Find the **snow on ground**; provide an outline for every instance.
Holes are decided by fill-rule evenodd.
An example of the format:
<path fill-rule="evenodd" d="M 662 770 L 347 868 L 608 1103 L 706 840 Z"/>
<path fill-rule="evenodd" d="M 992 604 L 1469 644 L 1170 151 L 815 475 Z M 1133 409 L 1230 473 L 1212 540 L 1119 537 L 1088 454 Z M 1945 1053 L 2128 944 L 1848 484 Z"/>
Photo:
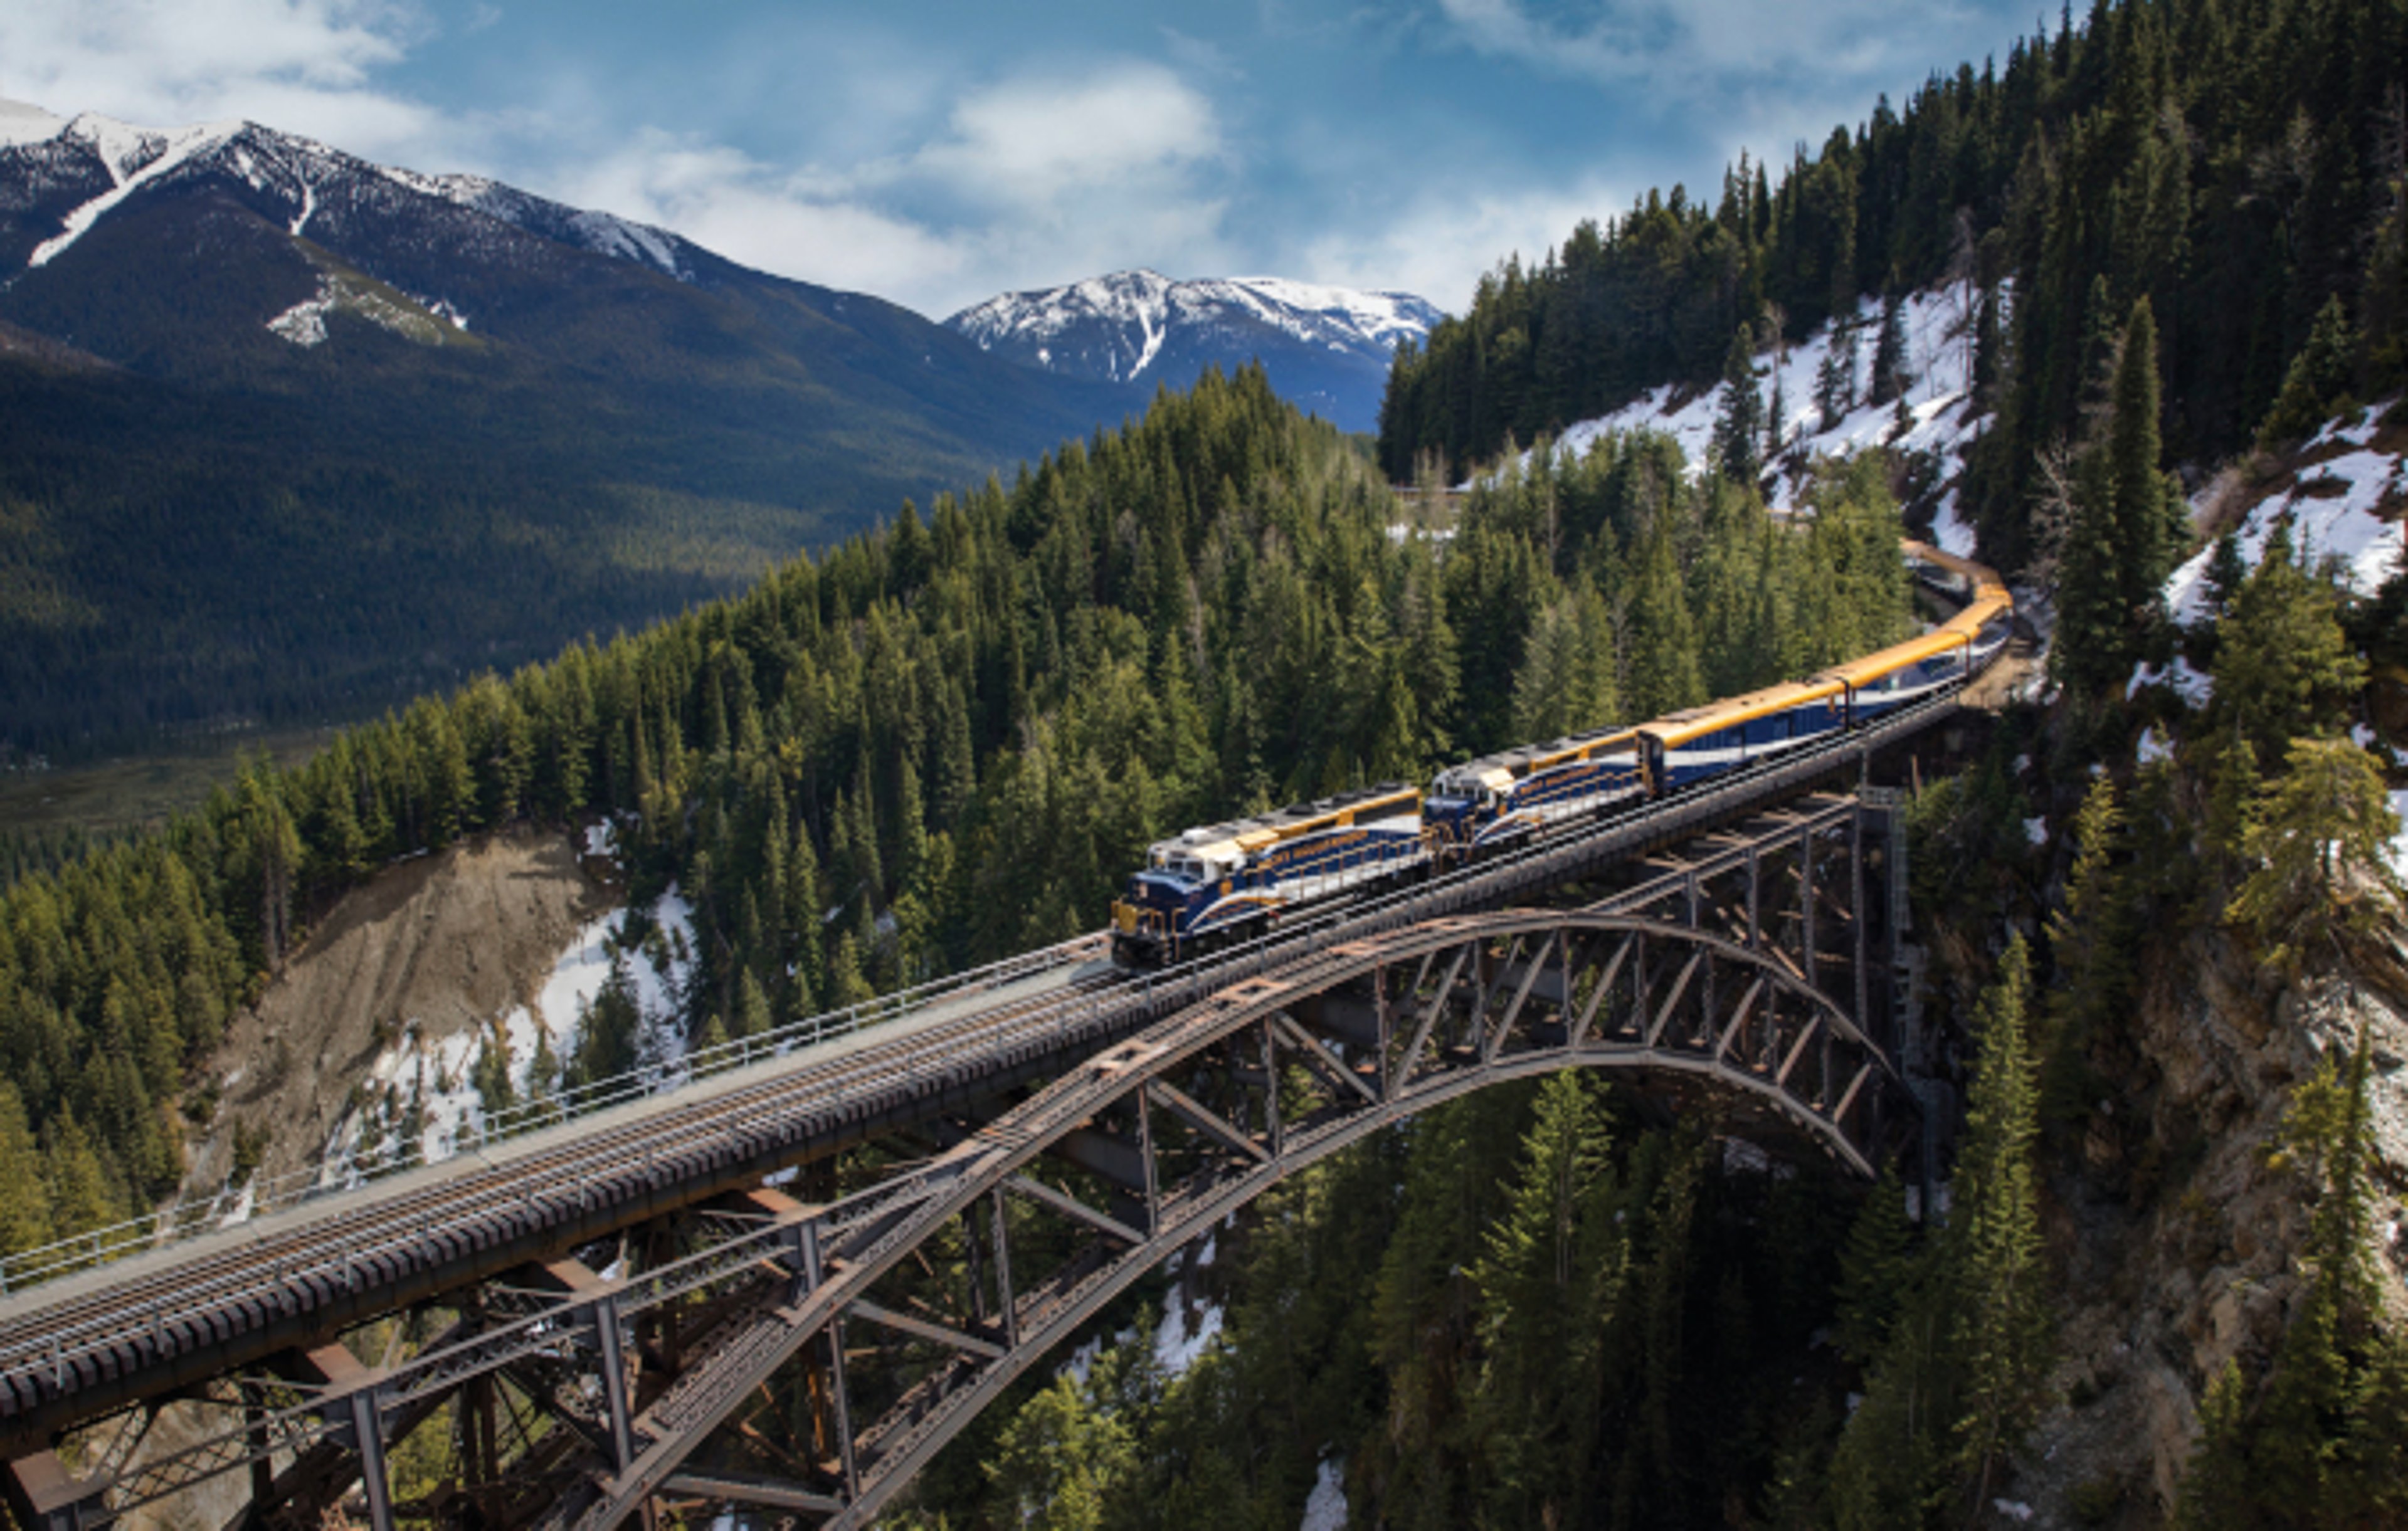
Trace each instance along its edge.
<path fill-rule="evenodd" d="M 1325 1458 L 1320 1462 L 1315 1484 L 1306 1503 L 1298 1531 L 1341 1531 L 1347 1522 L 1348 1508 L 1343 1490 L 1343 1458 Z"/>
<path fill-rule="evenodd" d="M 0 148 L 47 141 L 55 137 L 67 125 L 66 121 L 35 105 L 0 98 Z"/>
<path fill-rule="evenodd" d="M 248 1178 L 234 1205 L 220 1220 L 220 1227 L 231 1227 L 245 1222 L 251 1216 L 255 1206 L 257 1190 L 256 1176 Z"/>
<path fill-rule="evenodd" d="M 2344 447 L 2342 453 L 2302 468 L 2291 487 L 2266 496 L 2250 508 L 2232 534 L 2243 565 L 2255 569 L 2277 526 L 2287 519 L 2294 551 L 2311 566 L 2330 560 L 2355 593 L 2372 596 L 2401 565 L 2402 527 L 2396 506 L 2408 498 L 2408 459 L 2372 449 L 2377 408 L 2330 422 L 2301 450 L 2307 452 Z M 2215 551 L 2211 544 L 2177 568 L 2165 584 L 2165 606 L 2176 623 L 2192 627 L 2213 617 L 2208 572 Z M 2203 706 L 2213 694 L 2213 680 L 2178 658 L 2164 674 L 2146 665 L 2137 666 L 2127 689 L 2128 699 L 2147 684 L 2166 684 L 2193 708 Z M 2192 498 L 2193 523 L 2200 522 L 2218 489 L 2212 485 Z"/>
<path fill-rule="evenodd" d="M 2023 819 L 2023 826 L 2028 842 L 2035 846 L 2046 845 L 2048 837 L 2047 824 L 2045 817 Z"/>
<path fill-rule="evenodd" d="M 339 1121 L 324 1152 L 329 1178 L 357 1181 L 361 1175 L 350 1164 L 406 1154 L 435 1163 L 480 1144 L 487 1128 L 485 1103 L 472 1078 L 475 1066 L 489 1039 L 507 1047 L 511 1088 L 521 1100 L 558 1088 L 560 1078 L 534 1079 L 539 1038 L 558 1070 L 573 1053 L 584 1017 L 609 980 L 615 962 L 623 962 L 640 1013 L 636 1040 L 637 1066 L 657 1091 L 681 1083 L 685 1045 L 682 1001 L 692 976 L 695 946 L 691 907 L 673 887 L 652 907 L 652 932 L 634 950 L 621 949 L 628 910 L 620 909 L 584 925 L 559 957 L 532 1007 L 516 1006 L 483 1029 L 470 1028 L 431 1042 L 422 1037 L 415 1019 L 405 1020 L 401 1037 L 376 1058 L 362 1092 L 363 1104 Z M 414 1107 L 420 1130 L 404 1141 Z"/>
<path fill-rule="evenodd" d="M 2381 519 L 2376 513 L 2386 498 L 2408 498 L 2408 465 L 2400 457 L 2367 447 L 2373 426 L 2335 422 L 2309 445 L 2344 444 L 2357 449 L 2305 468 L 2290 491 L 2268 496 L 2252 508 L 2233 535 L 2244 564 L 2255 568 L 2279 520 L 2291 518 L 2293 547 L 2311 564 L 2329 558 L 2340 560 L 2352 589 L 2372 595 L 2399 565 L 2402 542 L 2401 522 Z M 2209 547 L 2182 565 L 2168 581 L 2165 599 L 2174 620 L 2187 626 L 2209 615 L 2208 566 L 2214 551 Z"/>
<path fill-rule="evenodd" d="M 2391 840 L 2388 860 L 2394 872 L 2403 878 L 2408 878 L 2408 790 L 2390 792 L 2389 800 L 2391 810 L 2401 821 L 2402 830 Z"/>
<path fill-rule="evenodd" d="M 1210 1302 L 1201 1305 L 1193 1331 L 1189 1331 L 1185 1304 L 1174 1296 L 1168 1306 L 1154 1339 L 1154 1360 L 1168 1377 L 1178 1377 L 1190 1368 L 1222 1330 L 1224 1321 L 1222 1308 Z"/>
<path fill-rule="evenodd" d="M 91 113 L 75 118 L 62 132 L 90 142 L 108 166 L 115 182 L 110 190 L 69 211 L 62 221 L 64 231 L 36 247 L 26 263 L 29 268 L 41 266 L 70 247 L 102 217 L 146 184 L 165 175 L 196 154 L 219 146 L 243 127 L 239 121 L 205 123 L 163 133 L 140 128 Z"/>
<path fill-rule="evenodd" d="M 294 305 L 267 321 L 265 328 L 304 350 L 324 343 L 327 337 L 325 317 L 336 306 L 337 294 L 332 280 L 322 279 L 315 295 Z"/>
<path fill-rule="evenodd" d="M 1972 533 L 1957 516 L 1954 482 L 1962 467 L 1965 450 L 1985 430 L 1989 417 L 1970 414 L 1972 313 L 1965 290 L 1955 286 L 1911 294 L 1904 303 L 1911 427 L 1898 436 L 1894 405 L 1867 406 L 1835 420 L 1825 420 L 1814 404 L 1815 381 L 1834 336 L 1829 325 L 1776 357 L 1769 351 L 1758 355 L 1758 387 L 1769 407 L 1777 382 L 1784 410 L 1784 444 L 1809 459 L 1817 454 L 1846 455 L 1880 443 L 1934 453 L 1941 459 L 1941 481 L 1950 484 L 1936 517 L 1935 535 L 1944 550 L 1964 555 L 1973 551 Z M 1610 414 L 1570 425 L 1554 444 L 1556 452 L 1579 456 L 1603 436 L 1645 428 L 1671 435 L 1681 445 L 1692 474 L 1702 474 L 1710 463 L 1713 426 L 1723 391 L 1719 385 L 1681 403 L 1674 385 L 1665 385 Z M 1883 305 L 1877 297 L 1866 297 L 1857 308 L 1856 393 L 1867 391 Z M 1770 502 L 1779 508 L 1793 503 L 1798 487 L 1784 467 L 1777 474 Z"/>
<path fill-rule="evenodd" d="M 2213 677 L 2192 668 L 2186 658 L 2177 654 L 2163 672 L 2146 663 L 2138 665 L 2127 686 L 2127 699 L 2130 700 L 2146 685 L 2166 684 L 2193 708 L 2204 706 L 2213 694 Z"/>

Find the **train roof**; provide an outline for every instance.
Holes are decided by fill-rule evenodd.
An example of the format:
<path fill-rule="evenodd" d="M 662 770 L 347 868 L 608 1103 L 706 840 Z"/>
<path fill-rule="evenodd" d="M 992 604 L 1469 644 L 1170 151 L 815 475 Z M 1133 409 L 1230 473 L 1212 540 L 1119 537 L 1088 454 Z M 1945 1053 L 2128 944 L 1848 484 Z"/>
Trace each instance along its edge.
<path fill-rule="evenodd" d="M 1976 634 L 1990 622 L 2013 613 L 2014 604 L 2011 595 L 2002 591 L 1997 594 L 1979 596 L 1940 626 L 1939 631 L 1967 635 Z"/>
<path fill-rule="evenodd" d="M 1849 660 L 1816 673 L 1815 680 L 1833 680 L 1856 686 L 1903 666 L 1963 646 L 1969 634 L 1944 626 L 1864 656 Z"/>
<path fill-rule="evenodd" d="M 1637 732 L 1654 738 L 1660 744 L 1672 747 L 1732 725 L 1839 694 L 1842 688 L 1839 681 L 1820 679 L 1784 683 L 1742 695 L 1678 711 L 1639 726 Z"/>
<path fill-rule="evenodd" d="M 1450 766 L 1439 773 L 1439 780 L 1467 775 L 1496 790 L 1526 776 L 1574 760 L 1611 751 L 1614 746 L 1635 744 L 1637 730 L 1631 726 L 1615 725 L 1503 751 Z"/>
<path fill-rule="evenodd" d="M 1186 829 L 1175 839 L 1156 842 L 1152 851 L 1181 849 L 1212 859 L 1226 859 L 1238 851 L 1251 851 L 1289 839 L 1354 822 L 1357 816 L 1379 817 L 1383 813 L 1419 808 L 1419 792 L 1404 782 L 1390 781 L 1318 799 L 1304 801 L 1252 817 Z"/>
<path fill-rule="evenodd" d="M 1901 551 L 1908 559 L 1931 565 L 1967 580 L 1972 585 L 1976 598 L 1993 595 L 2007 596 L 2008 591 L 2003 579 L 1986 565 L 1914 539 L 1901 539 Z"/>

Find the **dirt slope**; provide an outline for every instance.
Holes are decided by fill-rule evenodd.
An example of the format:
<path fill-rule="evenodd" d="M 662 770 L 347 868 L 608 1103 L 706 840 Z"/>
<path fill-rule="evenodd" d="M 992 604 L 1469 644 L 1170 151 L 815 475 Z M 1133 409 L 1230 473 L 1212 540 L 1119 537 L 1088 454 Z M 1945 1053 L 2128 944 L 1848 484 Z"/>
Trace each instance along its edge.
<path fill-rule="evenodd" d="M 387 1043 L 412 1023 L 429 1040 L 487 1023 L 535 995 L 580 928 L 617 902 L 605 862 L 583 863 L 567 834 L 530 831 L 495 837 L 396 865 L 343 898 L 270 987 L 256 1009 L 238 1017 L 211 1067 L 222 1089 L 219 1109 L 187 1175 L 188 1195 L 208 1195 L 224 1180 L 238 1124 L 267 1138 L 260 1173 L 272 1177 L 308 1165 L 340 1114 L 347 1095 Z"/>

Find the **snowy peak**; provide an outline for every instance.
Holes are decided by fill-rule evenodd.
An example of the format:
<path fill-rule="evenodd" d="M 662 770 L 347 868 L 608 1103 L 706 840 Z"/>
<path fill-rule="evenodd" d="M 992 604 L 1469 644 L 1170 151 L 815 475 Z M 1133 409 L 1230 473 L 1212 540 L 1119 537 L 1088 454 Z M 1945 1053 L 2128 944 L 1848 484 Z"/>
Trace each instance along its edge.
<path fill-rule="evenodd" d="M 988 351 L 1049 372 L 1121 384 L 1185 386 L 1205 365 L 1228 370 L 1258 359 L 1283 394 L 1353 429 L 1370 429 L 1391 356 L 1399 341 L 1424 337 L 1442 314 L 1426 300 L 1403 293 L 1361 291 L 1265 277 L 1176 281 L 1144 268 L 1107 275 L 1052 289 L 1006 293 L 955 314 L 944 322 Z"/>
<path fill-rule="evenodd" d="M 24 243 L 9 242 L 14 259 L 0 262 L 0 280 L 57 259 L 108 215 L 143 193 L 214 179 L 253 193 L 245 199 L 280 220 L 295 237 L 308 234 L 322 208 L 390 216 L 418 198 L 599 255 L 649 266 L 681 281 L 693 281 L 700 251 L 674 235 L 606 213 L 571 208 L 474 175 L 436 176 L 368 163 L 318 141 L 245 122 L 222 122 L 162 130 L 86 112 L 67 121 L 29 104 L 0 100 L 0 211 L 47 227 L 18 226 Z"/>
<path fill-rule="evenodd" d="M 45 141 L 56 136 L 66 125 L 65 121 L 33 104 L 0 98 L 0 147 Z"/>

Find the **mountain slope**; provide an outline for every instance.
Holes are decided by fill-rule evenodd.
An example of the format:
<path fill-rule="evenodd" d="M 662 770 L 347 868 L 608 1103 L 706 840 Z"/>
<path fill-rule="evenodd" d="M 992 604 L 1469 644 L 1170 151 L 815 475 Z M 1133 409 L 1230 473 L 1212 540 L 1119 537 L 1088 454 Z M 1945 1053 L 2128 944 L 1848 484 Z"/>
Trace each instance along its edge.
<path fill-rule="evenodd" d="M 392 170 L 254 123 L 222 123 L 165 132 L 10 107 L 0 122 L 0 590 L 42 597 L 0 601 L 0 743 L 68 753 L 203 718 L 351 714 L 489 665 L 548 652 L 580 633 L 630 626 L 734 587 L 766 564 L 1082 435 L 1123 408 L 1115 389 L 1024 370 L 898 306 L 752 272 L 664 231 L 550 202 L 488 180 Z"/>
<path fill-rule="evenodd" d="M 1182 388 L 1209 365 L 1231 371 L 1251 360 L 1260 360 L 1280 395 L 1352 431 L 1374 430 L 1391 356 L 1401 339 L 1420 340 L 1443 315 L 1426 301 L 1402 293 L 1369 293 L 1263 278 L 1173 281 L 1149 270 L 1118 273 L 1053 289 L 1003 294 L 949 317 L 944 323 L 987 351 L 1053 375 L 1120 384 L 1142 395 L 1160 384 Z"/>

